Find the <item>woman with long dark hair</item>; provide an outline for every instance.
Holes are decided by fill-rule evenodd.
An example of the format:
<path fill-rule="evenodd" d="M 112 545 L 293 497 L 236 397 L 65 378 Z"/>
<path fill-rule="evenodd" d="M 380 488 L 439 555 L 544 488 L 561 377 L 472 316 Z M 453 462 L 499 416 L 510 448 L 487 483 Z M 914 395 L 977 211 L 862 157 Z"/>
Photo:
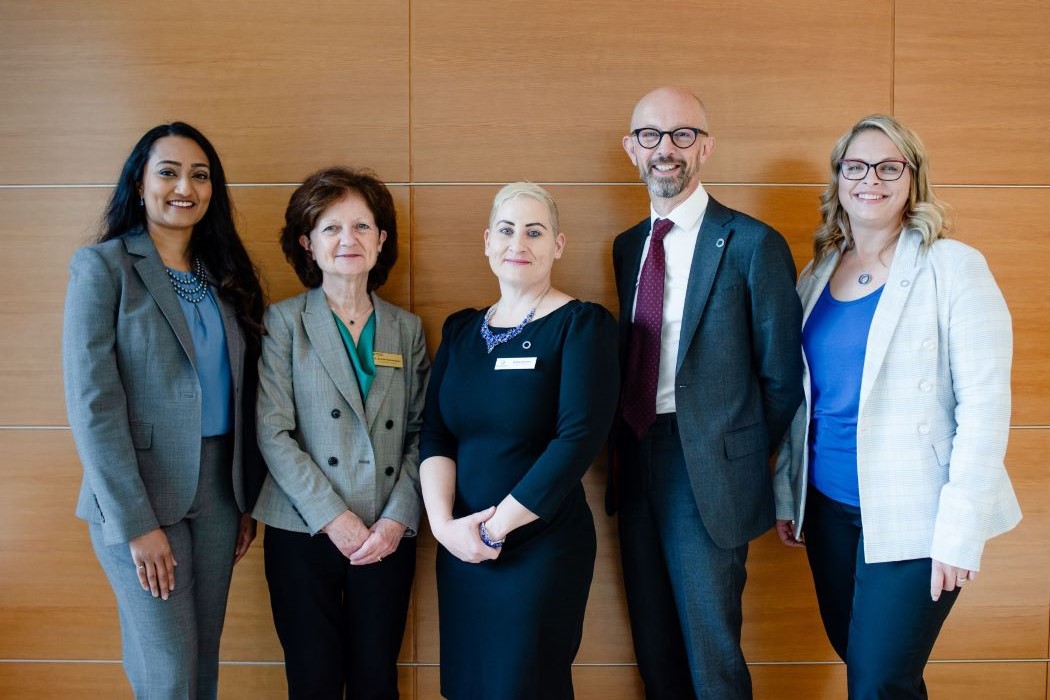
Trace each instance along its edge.
<path fill-rule="evenodd" d="M 252 428 L 263 297 L 257 274 L 235 229 L 223 168 L 215 149 L 199 131 L 181 122 L 156 126 L 143 135 L 128 157 L 108 205 L 98 240 L 74 253 L 64 316 L 63 357 L 68 418 L 85 474 L 76 513 L 88 522 L 93 547 L 114 591 L 120 613 L 124 667 L 137 698 L 215 698 L 217 691 L 219 645 L 233 565 L 244 555 L 256 533 L 250 514 L 263 472 Z"/>

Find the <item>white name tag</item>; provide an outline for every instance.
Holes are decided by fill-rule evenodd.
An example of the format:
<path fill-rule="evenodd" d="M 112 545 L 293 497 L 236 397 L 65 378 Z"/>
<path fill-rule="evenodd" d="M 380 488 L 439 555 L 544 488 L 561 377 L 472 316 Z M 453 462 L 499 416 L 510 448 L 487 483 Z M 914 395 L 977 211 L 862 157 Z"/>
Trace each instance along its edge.
<path fill-rule="evenodd" d="M 537 360 L 537 357 L 516 357 L 512 358 L 497 358 L 495 365 L 495 370 L 512 370 L 535 369 Z"/>

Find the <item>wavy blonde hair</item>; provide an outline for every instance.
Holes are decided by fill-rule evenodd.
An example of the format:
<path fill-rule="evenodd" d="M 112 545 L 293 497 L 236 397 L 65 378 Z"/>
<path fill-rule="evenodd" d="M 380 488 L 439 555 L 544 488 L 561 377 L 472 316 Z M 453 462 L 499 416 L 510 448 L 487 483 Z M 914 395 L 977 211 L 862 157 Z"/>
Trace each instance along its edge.
<path fill-rule="evenodd" d="M 923 237 L 922 248 L 927 250 L 935 241 L 950 234 L 949 208 L 934 194 L 929 178 L 928 156 L 924 145 L 916 134 L 893 117 L 881 114 L 872 114 L 860 120 L 838 140 L 831 153 L 829 183 L 821 198 L 822 223 L 814 234 L 814 260 L 818 263 L 835 250 L 853 245 L 849 219 L 839 200 L 839 164 L 854 137 L 861 132 L 872 130 L 881 132 L 893 142 L 909 165 L 912 174 L 908 200 L 902 215 L 902 227 L 917 229 Z"/>

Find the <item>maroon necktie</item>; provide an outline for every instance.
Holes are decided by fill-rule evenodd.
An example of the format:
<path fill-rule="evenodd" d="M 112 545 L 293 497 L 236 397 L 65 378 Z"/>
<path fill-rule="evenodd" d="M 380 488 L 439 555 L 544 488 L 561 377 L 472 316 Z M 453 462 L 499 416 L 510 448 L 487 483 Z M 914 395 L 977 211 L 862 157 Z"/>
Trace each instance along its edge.
<path fill-rule="evenodd" d="M 648 252 L 638 282 L 633 323 L 631 329 L 627 373 L 623 401 L 623 418 L 640 440 L 656 418 L 656 394 L 660 365 L 665 273 L 665 255 L 663 240 L 674 224 L 668 219 L 657 219 L 653 225 Z"/>

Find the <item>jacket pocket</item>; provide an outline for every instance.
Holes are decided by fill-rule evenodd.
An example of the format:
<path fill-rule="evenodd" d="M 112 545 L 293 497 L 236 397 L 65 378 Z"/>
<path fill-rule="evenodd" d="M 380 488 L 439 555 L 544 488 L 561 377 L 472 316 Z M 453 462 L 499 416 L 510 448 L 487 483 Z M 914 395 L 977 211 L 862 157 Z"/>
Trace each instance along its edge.
<path fill-rule="evenodd" d="M 952 434 L 934 443 L 932 447 L 937 459 L 939 465 L 947 467 L 950 463 L 955 435 Z"/>
<path fill-rule="evenodd" d="M 768 439 L 765 427 L 759 424 L 728 432 L 724 436 L 724 441 L 726 457 L 732 460 L 759 452 L 768 449 Z"/>
<path fill-rule="evenodd" d="M 134 448 L 140 450 L 145 450 L 151 448 L 152 436 L 152 423 L 130 422 L 129 425 Z"/>

